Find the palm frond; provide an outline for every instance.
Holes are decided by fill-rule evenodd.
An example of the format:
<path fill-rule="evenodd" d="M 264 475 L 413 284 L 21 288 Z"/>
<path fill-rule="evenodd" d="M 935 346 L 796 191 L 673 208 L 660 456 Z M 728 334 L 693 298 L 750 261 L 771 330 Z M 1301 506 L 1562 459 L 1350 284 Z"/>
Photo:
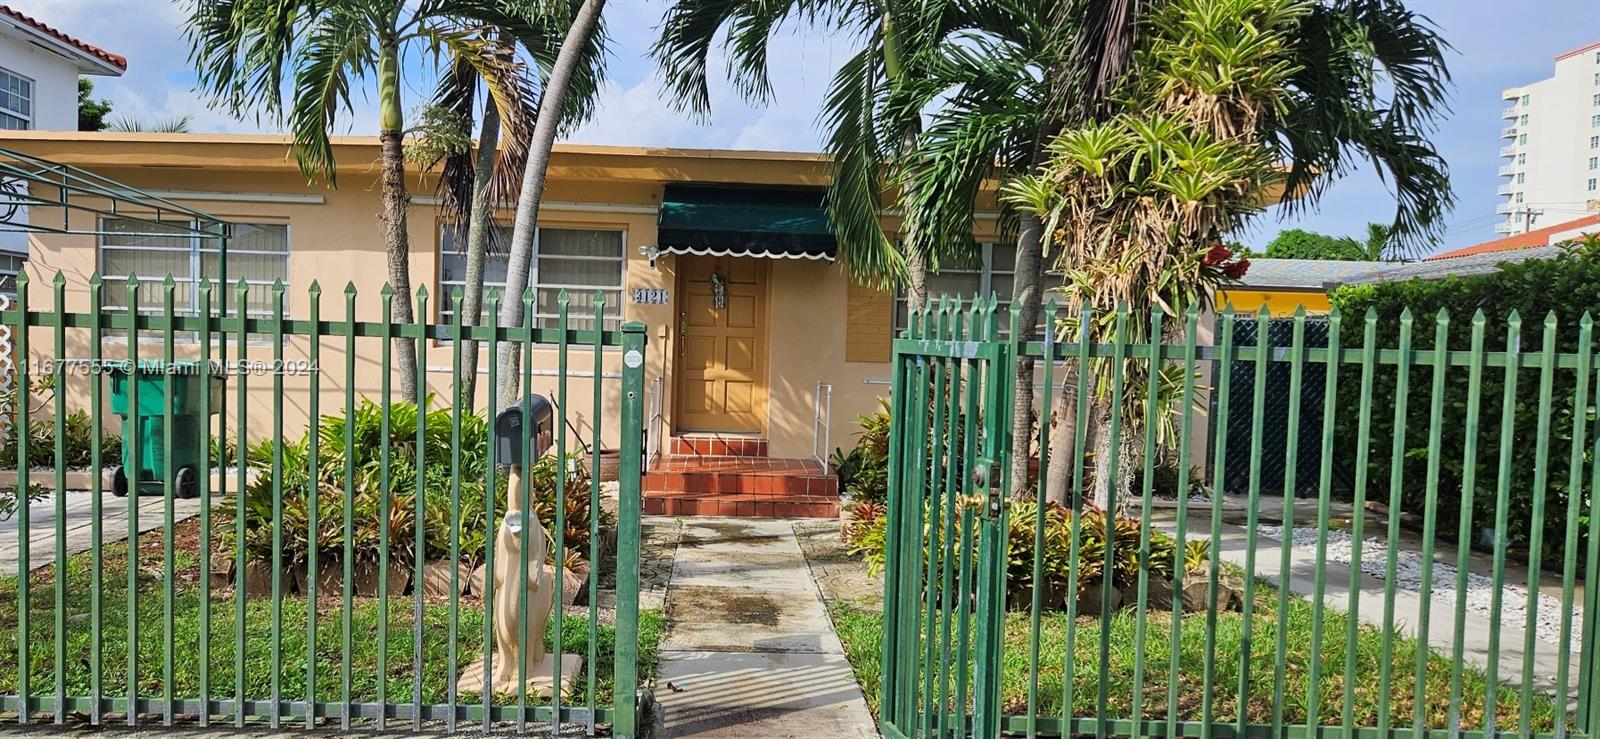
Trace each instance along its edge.
<path fill-rule="evenodd" d="M 337 9 L 319 17 L 306 36 L 303 47 L 297 55 L 299 62 L 295 69 L 295 92 L 289 122 L 293 138 L 292 148 L 304 175 L 333 182 L 336 174 L 330 133 L 339 114 L 350 110 L 350 78 L 375 65 L 376 52 L 371 42 L 371 28 L 359 14 Z"/>
<path fill-rule="evenodd" d="M 852 277 L 863 284 L 887 288 L 905 276 L 905 259 L 883 230 L 879 212 L 882 207 L 883 178 L 881 169 L 887 153 L 877 132 L 874 118 L 882 93 L 876 50 L 870 47 L 860 51 L 844 63 L 835 76 L 818 119 L 828 133 L 827 150 L 832 158 L 833 177 L 826 197 L 826 206 L 837 236 L 839 260 Z"/>

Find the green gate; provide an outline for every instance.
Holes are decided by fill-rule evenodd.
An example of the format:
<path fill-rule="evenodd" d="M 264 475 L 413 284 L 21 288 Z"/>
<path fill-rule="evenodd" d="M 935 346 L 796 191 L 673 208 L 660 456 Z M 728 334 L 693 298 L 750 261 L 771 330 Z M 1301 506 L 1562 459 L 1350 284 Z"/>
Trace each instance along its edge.
<path fill-rule="evenodd" d="M 1266 738 L 1600 737 L 1600 679 L 1598 673 L 1600 528 L 1593 492 L 1600 483 L 1600 417 L 1591 322 L 1560 326 L 1552 316 L 1527 332 L 1537 344 L 1525 349 L 1520 316 L 1327 316 L 1327 343 L 1309 341 L 1305 314 L 1292 318 L 1287 342 L 1272 342 L 1266 312 L 1254 316 L 1253 342 L 1236 341 L 1231 308 L 1217 316 L 1215 343 L 1197 344 L 1203 317 L 1045 310 L 1049 336 L 1026 344 L 1005 338 L 992 300 L 964 307 L 947 299 L 912 315 L 908 331 L 895 341 L 879 729 L 889 737 L 1096 736 Z M 1037 400 L 1039 466 L 1055 504 L 1008 500 L 1013 371 L 1021 355 L 1039 359 L 1035 387 L 1084 387 L 1069 408 L 1048 391 Z M 1179 496 L 1225 474 L 1238 454 L 1248 454 L 1239 495 Z M 1266 376 L 1282 371 L 1288 382 L 1283 425 L 1266 428 Z M 1050 485 L 1050 436 L 1074 428 L 1064 485 Z M 1309 492 L 1299 499 L 1264 490 L 1263 468 L 1281 466 L 1283 489 Z M 1252 420 L 1244 429 L 1229 426 L 1241 406 Z M 1242 368 L 1255 381 L 1234 387 Z"/>
<path fill-rule="evenodd" d="M 499 326 L 499 291 L 489 291 L 485 325 L 464 325 L 460 292 L 450 296 L 452 321 L 435 323 L 426 287 L 414 295 L 418 323 L 394 322 L 390 289 L 359 295 L 353 283 L 329 301 L 314 280 L 292 302 L 284 285 L 109 281 L 70 286 L 60 272 L 42 291 L 20 276 L 15 306 L 0 314 L 14 341 L 19 431 L 5 441 L 8 500 L 21 491 L 34 500 L 0 550 L 0 720 L 24 724 L 302 726 L 308 728 L 571 732 L 638 736 L 640 483 L 642 470 L 645 327 L 606 317 L 604 295 L 592 296 L 592 310 L 571 311 L 564 291 L 552 316 L 536 313 L 533 291 L 520 295 L 521 326 Z M 114 500 L 100 471 L 116 463 L 115 446 L 141 447 L 140 429 L 156 425 L 162 459 L 174 459 L 174 408 L 130 427 L 132 439 L 113 436 L 106 374 L 149 363 L 225 376 L 223 394 L 198 393 L 199 439 L 195 500 L 181 499 L 178 475 L 153 482 L 160 495 Z M 495 582 L 493 561 L 496 537 L 521 537 L 508 583 L 535 577 L 529 549 L 545 529 L 558 592 L 587 593 L 586 602 L 552 605 L 546 634 L 511 629 L 522 654 L 534 638 L 581 660 L 576 674 L 550 676 L 566 688 L 549 695 L 529 687 L 524 666 L 511 671 L 512 690 L 488 690 L 490 671 L 498 668 Z M 527 423 L 502 447 L 492 440 L 499 350 L 520 355 L 521 388 L 550 396 L 552 455 L 512 478 L 500 449 L 516 447 L 530 460 L 537 441 Z M 468 411 L 462 367 L 469 343 L 478 342 L 486 372 L 481 411 Z M 587 472 L 601 470 L 602 443 L 619 441 L 621 473 L 614 499 Z M 396 387 L 398 342 L 415 347 L 417 391 L 408 397 Z M 173 373 L 127 385 L 131 408 L 141 388 L 174 394 Z M 524 622 L 538 614 L 520 587 L 513 618 Z M 506 516 L 510 500 L 523 515 Z"/>

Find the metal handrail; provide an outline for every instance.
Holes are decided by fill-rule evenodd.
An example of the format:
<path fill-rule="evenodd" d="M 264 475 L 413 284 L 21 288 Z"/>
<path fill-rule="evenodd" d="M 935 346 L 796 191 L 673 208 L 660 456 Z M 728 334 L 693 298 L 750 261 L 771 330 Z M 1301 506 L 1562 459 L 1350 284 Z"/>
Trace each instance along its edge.
<path fill-rule="evenodd" d="M 813 442 L 812 457 L 820 464 L 827 466 L 828 450 L 831 444 L 831 404 L 832 388 L 831 384 L 819 380 L 816 384 L 814 395 Z"/>
<path fill-rule="evenodd" d="M 661 439 L 661 427 L 663 412 L 662 408 L 663 404 L 662 393 L 663 382 L 660 375 L 650 379 L 646 401 L 647 417 L 645 427 L 647 437 L 645 441 L 645 471 L 651 470 L 655 459 L 660 455 Z"/>

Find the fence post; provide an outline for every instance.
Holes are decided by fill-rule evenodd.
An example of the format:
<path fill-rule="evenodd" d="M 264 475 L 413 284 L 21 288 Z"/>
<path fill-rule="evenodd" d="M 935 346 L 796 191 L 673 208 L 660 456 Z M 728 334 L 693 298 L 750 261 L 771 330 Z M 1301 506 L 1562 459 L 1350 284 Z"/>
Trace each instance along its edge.
<path fill-rule="evenodd" d="M 616 652 L 614 666 L 614 686 L 615 718 L 613 724 L 613 736 L 617 739 L 634 739 L 638 736 L 637 717 L 639 555 L 643 442 L 643 400 L 646 335 L 644 324 L 634 321 L 622 325 L 621 448 L 618 497 L 616 603 Z"/>

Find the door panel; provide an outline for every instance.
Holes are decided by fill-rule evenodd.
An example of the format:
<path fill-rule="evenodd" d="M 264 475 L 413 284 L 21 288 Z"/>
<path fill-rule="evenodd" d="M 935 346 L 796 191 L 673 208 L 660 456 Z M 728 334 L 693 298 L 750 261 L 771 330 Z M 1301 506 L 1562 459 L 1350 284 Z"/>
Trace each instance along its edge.
<path fill-rule="evenodd" d="M 767 351 L 766 340 L 767 263 L 763 259 L 683 256 L 679 257 L 678 291 L 680 308 L 676 341 L 679 361 L 676 425 L 680 430 L 756 433 L 765 432 L 767 403 L 766 371 Z M 719 274 L 725 282 L 725 304 L 721 310 L 716 308 L 712 277 Z"/>

